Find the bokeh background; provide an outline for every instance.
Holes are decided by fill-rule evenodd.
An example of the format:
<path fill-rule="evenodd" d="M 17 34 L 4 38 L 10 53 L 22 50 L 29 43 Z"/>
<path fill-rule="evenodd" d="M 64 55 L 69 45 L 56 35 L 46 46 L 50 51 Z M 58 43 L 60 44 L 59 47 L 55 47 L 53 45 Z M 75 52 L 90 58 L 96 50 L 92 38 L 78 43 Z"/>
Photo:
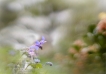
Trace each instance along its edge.
<path fill-rule="evenodd" d="M 11 74 L 12 67 L 10 63 L 17 62 L 19 57 L 17 52 L 15 51 L 29 46 L 42 37 L 40 36 L 45 36 L 47 43 L 43 46 L 43 50 L 39 50 L 39 56 L 42 62 L 43 63 L 47 61 L 51 61 L 54 65 L 51 67 L 45 66 L 41 69 L 38 69 L 38 74 L 101 74 L 105 74 L 105 69 L 106 71 L 105 64 L 105 59 L 104 55 L 105 51 L 101 52 L 97 50 L 102 43 L 104 47 L 106 42 L 102 42 L 98 43 L 94 41 L 95 42 L 92 42 L 95 38 L 93 39 L 92 34 L 88 32 L 94 29 L 94 25 L 95 27 L 99 21 L 106 16 L 105 11 L 106 13 L 106 0 L 0 0 L 0 74 Z M 87 34 L 90 37 L 85 36 L 88 38 L 92 38 L 91 42 L 88 42 L 91 40 L 86 40 L 87 42 L 84 41 L 83 36 Z M 103 39 L 99 40 L 102 41 L 106 41 L 104 36 Z M 93 51 L 88 53 L 88 48 Z M 31 74 L 37 74 L 37 73 L 32 72 Z M 98 56 L 99 52 L 100 52 L 102 53 Z M 91 26 L 90 28 L 88 27 Z M 90 30 L 87 29 L 89 28 Z M 105 46 L 104 49 L 106 48 Z"/>

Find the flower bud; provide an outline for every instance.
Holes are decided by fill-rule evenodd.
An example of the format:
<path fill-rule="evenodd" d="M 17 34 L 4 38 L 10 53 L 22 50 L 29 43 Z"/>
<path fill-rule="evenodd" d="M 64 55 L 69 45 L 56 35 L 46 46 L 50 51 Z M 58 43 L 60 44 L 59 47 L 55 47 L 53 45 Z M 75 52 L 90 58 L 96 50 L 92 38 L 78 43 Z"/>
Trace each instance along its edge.
<path fill-rule="evenodd" d="M 46 66 L 47 65 L 53 66 L 53 63 L 51 62 L 46 62 Z"/>
<path fill-rule="evenodd" d="M 36 63 L 39 63 L 41 61 L 38 59 L 34 59 L 35 64 Z"/>

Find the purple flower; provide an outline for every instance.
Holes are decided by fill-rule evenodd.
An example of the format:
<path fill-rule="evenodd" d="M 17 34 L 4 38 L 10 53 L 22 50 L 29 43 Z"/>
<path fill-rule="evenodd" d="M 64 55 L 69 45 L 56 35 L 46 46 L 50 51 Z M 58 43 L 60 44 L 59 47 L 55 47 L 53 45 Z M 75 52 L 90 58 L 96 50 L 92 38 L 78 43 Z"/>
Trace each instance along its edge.
<path fill-rule="evenodd" d="M 36 54 L 35 55 L 35 50 L 33 49 L 29 49 L 28 52 L 31 56 L 35 56 Z"/>
<path fill-rule="evenodd" d="M 29 49 L 31 50 L 35 49 L 38 50 L 40 48 L 36 45 L 32 45 L 32 47 L 31 45 Z"/>
<path fill-rule="evenodd" d="M 42 35 L 42 40 L 40 42 L 41 47 L 42 45 L 43 44 L 47 41 L 45 41 L 45 37 L 43 36 Z"/>
<path fill-rule="evenodd" d="M 35 56 L 36 55 L 35 52 L 31 51 L 27 52 L 32 56 Z"/>
<path fill-rule="evenodd" d="M 45 39 L 45 37 L 43 35 L 42 38 L 40 41 L 36 41 L 34 45 L 30 46 L 30 49 L 34 49 L 38 50 L 39 48 L 42 49 L 42 45 L 46 42 Z"/>

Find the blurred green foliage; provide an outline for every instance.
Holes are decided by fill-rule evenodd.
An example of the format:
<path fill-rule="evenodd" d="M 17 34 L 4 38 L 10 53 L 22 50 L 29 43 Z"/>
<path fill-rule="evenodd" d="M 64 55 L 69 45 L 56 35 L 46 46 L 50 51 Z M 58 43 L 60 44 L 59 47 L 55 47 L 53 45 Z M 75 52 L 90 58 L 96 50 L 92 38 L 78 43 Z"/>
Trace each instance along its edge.
<path fill-rule="evenodd" d="M 103 73 L 105 74 L 106 70 L 106 65 L 105 67 L 106 63 L 106 35 L 103 34 L 98 32 L 96 28 L 97 26 L 94 24 L 90 24 L 92 25 L 89 25 L 87 32 L 84 36 L 83 35 L 80 41 L 78 41 L 78 40 L 73 44 L 72 45 L 69 52 L 69 56 L 70 60 L 72 63 L 68 64 L 70 63 L 67 63 L 71 69 L 72 69 L 73 73 L 78 74 L 93 74 L 91 73 L 96 74 L 103 74 Z M 74 68 L 73 66 L 74 69 L 71 68 L 73 64 Z M 82 39 L 83 41 L 82 43 L 81 41 Z M 83 45 L 84 44 L 86 45 Z"/>
<path fill-rule="evenodd" d="M 20 57 L 20 53 L 15 50 L 14 50 L 10 47 L 3 47 L 1 48 L 0 49 L 0 74 L 12 74 L 12 71 L 14 67 L 14 65 L 18 63 Z"/>

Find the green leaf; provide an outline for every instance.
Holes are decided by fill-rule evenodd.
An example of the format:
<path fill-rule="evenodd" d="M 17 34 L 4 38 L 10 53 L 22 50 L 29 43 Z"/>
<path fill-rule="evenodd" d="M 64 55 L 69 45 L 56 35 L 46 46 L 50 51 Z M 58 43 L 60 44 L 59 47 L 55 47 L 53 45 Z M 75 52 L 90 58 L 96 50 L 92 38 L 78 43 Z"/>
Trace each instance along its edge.
<path fill-rule="evenodd" d="M 92 33 L 93 33 L 94 30 L 96 26 L 95 24 L 90 24 L 92 25 L 88 26 L 88 31 Z"/>
<path fill-rule="evenodd" d="M 79 51 L 81 47 L 77 45 L 73 45 L 74 48 L 78 51 Z"/>
<path fill-rule="evenodd" d="M 39 68 L 37 69 L 42 68 L 42 64 L 40 63 L 35 63 L 37 64 L 32 64 L 30 65 L 34 68 Z"/>

